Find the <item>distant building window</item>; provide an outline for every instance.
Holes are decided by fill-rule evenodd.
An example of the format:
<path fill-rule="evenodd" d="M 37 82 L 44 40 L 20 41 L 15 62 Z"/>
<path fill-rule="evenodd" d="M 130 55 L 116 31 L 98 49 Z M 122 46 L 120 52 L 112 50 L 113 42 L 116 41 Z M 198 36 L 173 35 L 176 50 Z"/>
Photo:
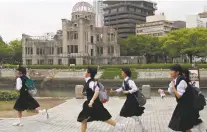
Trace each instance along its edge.
<path fill-rule="evenodd" d="M 77 27 L 77 24 L 74 24 L 74 27 Z"/>
<path fill-rule="evenodd" d="M 111 41 L 114 41 L 115 40 L 115 36 L 112 32 L 111 37 Z"/>
<path fill-rule="evenodd" d="M 31 59 L 27 59 L 26 62 L 27 65 L 32 65 L 32 60 Z"/>
<path fill-rule="evenodd" d="M 45 60 L 37 60 L 37 64 L 40 65 L 44 65 Z"/>
<path fill-rule="evenodd" d="M 108 54 L 110 54 L 110 47 L 108 47 Z"/>
<path fill-rule="evenodd" d="M 74 39 L 78 39 L 78 33 L 75 33 L 74 35 Z"/>
<path fill-rule="evenodd" d="M 140 9 L 136 9 L 137 14 L 138 13 L 141 13 L 141 10 Z"/>
<path fill-rule="evenodd" d="M 71 49 L 69 44 L 67 47 L 68 54 L 72 53 L 71 52 Z"/>
<path fill-rule="evenodd" d="M 99 42 L 100 41 L 100 37 L 98 33 L 96 36 L 96 41 Z"/>
<path fill-rule="evenodd" d="M 158 33 L 158 36 L 163 36 L 163 33 Z"/>
<path fill-rule="evenodd" d="M 104 10 L 104 14 L 109 14 L 109 10 L 106 10 L 105 12 Z"/>
<path fill-rule="evenodd" d="M 109 46 L 108 49 L 108 54 L 114 54 L 114 46 Z"/>
<path fill-rule="evenodd" d="M 93 44 L 94 43 L 93 36 L 91 36 L 91 43 Z"/>
<path fill-rule="evenodd" d="M 126 8 L 125 7 L 121 7 L 117 10 L 120 12 L 126 11 Z"/>
<path fill-rule="evenodd" d="M 116 13 L 117 12 L 117 8 L 113 9 L 111 9 L 111 13 Z"/>
<path fill-rule="evenodd" d="M 73 53 L 78 53 L 78 45 L 68 45 L 67 50 L 68 50 L 68 54 Z"/>
<path fill-rule="evenodd" d="M 100 47 L 100 53 L 103 54 L 103 47 Z"/>
<path fill-rule="evenodd" d="M 115 34 L 113 33 L 109 33 L 107 34 L 108 38 L 108 41 L 114 41 L 115 39 Z"/>
<path fill-rule="evenodd" d="M 91 56 L 95 55 L 94 54 L 94 50 L 92 48 L 91 50 Z"/>
<path fill-rule="evenodd" d="M 93 25 L 90 25 L 90 29 L 93 30 Z"/>
<path fill-rule="evenodd" d="M 26 54 L 28 55 L 32 55 L 33 53 L 33 48 L 31 47 L 25 47 Z"/>
<path fill-rule="evenodd" d="M 53 55 L 54 53 L 54 47 L 49 47 L 49 53 L 47 54 Z"/>
<path fill-rule="evenodd" d="M 102 55 L 103 53 L 103 47 L 97 47 L 97 53 L 98 55 Z"/>
<path fill-rule="evenodd" d="M 73 31 L 70 31 L 69 34 L 69 39 L 73 39 L 74 33 L 73 35 Z"/>
<path fill-rule="evenodd" d="M 107 34 L 108 41 L 110 41 L 110 33 Z"/>
<path fill-rule="evenodd" d="M 75 53 L 78 53 L 78 45 L 74 45 L 75 47 Z"/>
<path fill-rule="evenodd" d="M 58 47 L 57 50 L 57 54 L 62 54 L 62 47 Z"/>
<path fill-rule="evenodd" d="M 111 46 L 111 53 L 114 54 L 114 46 Z"/>
<path fill-rule="evenodd" d="M 36 50 L 36 54 L 39 55 L 40 53 L 40 48 L 37 48 Z"/>
<path fill-rule="evenodd" d="M 49 59 L 48 62 L 49 65 L 53 65 L 53 59 Z"/>
<path fill-rule="evenodd" d="M 62 59 L 58 59 L 58 65 L 62 65 Z"/>
<path fill-rule="evenodd" d="M 135 8 L 129 8 L 129 11 L 135 11 Z"/>
<path fill-rule="evenodd" d="M 45 54 L 45 50 L 41 48 L 40 51 L 40 55 L 44 55 Z"/>

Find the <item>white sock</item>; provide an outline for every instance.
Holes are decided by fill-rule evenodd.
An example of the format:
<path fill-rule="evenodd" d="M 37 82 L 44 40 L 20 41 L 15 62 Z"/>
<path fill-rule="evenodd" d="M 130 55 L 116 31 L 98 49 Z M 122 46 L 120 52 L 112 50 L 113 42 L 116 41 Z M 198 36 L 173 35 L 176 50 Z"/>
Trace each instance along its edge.
<path fill-rule="evenodd" d="M 115 126 L 118 130 L 122 129 L 122 125 L 118 123 L 117 122 Z"/>
<path fill-rule="evenodd" d="M 44 108 L 43 110 L 39 110 L 37 111 L 41 114 L 45 114 L 46 112 L 46 110 Z"/>
<path fill-rule="evenodd" d="M 21 123 L 22 118 L 19 118 L 19 123 Z"/>
<path fill-rule="evenodd" d="M 145 129 L 144 125 L 143 125 L 141 120 L 140 117 L 136 116 L 131 117 L 135 120 L 135 122 L 139 123 L 140 127 L 141 125 L 142 130 L 146 130 Z"/>

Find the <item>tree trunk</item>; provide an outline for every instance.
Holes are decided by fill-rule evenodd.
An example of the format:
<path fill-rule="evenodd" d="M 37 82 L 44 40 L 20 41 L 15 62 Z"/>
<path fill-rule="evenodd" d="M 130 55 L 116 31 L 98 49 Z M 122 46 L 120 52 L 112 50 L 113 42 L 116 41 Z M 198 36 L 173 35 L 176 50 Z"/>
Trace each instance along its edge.
<path fill-rule="evenodd" d="M 190 63 L 192 64 L 193 58 L 192 59 L 193 55 L 188 55 L 190 59 Z"/>

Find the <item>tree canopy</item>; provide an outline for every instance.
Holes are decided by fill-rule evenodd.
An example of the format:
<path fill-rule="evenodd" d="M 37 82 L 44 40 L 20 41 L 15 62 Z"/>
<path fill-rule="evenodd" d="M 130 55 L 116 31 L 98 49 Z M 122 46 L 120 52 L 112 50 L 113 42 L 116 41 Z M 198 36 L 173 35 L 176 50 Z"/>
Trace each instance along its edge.
<path fill-rule="evenodd" d="M 19 40 L 15 40 L 8 43 L 5 43 L 2 38 L 1 36 L 0 39 L 0 63 L 10 63 L 17 64 L 22 62 L 22 50 L 21 41 Z"/>
<path fill-rule="evenodd" d="M 182 29 L 176 30 L 169 32 L 167 36 L 160 37 L 150 36 L 137 35 L 135 36 L 130 36 L 127 38 L 122 40 L 120 44 L 121 44 L 121 55 L 134 56 L 138 56 L 143 55 L 145 56 L 148 63 L 152 63 L 157 62 L 160 60 L 166 62 L 170 59 L 186 56 L 189 60 L 190 63 L 192 63 L 193 57 L 206 57 L 207 55 L 207 29 L 205 28 L 184 28 Z"/>

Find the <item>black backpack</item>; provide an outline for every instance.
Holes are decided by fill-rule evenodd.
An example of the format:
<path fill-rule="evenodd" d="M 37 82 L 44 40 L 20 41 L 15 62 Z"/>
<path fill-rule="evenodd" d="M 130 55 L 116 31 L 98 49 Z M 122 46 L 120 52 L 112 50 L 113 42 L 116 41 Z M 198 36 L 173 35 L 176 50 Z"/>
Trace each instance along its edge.
<path fill-rule="evenodd" d="M 195 98 L 194 102 L 195 100 L 194 104 L 195 108 L 200 111 L 203 110 L 206 105 L 206 100 L 200 89 L 201 88 L 196 87 L 193 85 L 190 86 L 192 87 L 195 97 Z"/>
<path fill-rule="evenodd" d="M 147 100 L 143 93 L 139 90 L 133 94 L 140 106 L 144 106 L 146 104 Z M 132 80 L 130 78 L 128 79 L 124 82 L 128 85 L 129 85 L 128 82 L 130 80 Z"/>
<path fill-rule="evenodd" d="M 194 108 L 197 108 L 195 109 L 200 111 L 203 110 L 206 105 L 206 100 L 200 89 L 201 88 L 196 87 L 192 84 L 188 84 L 188 88 L 189 87 L 192 89 L 194 97 L 194 103 L 193 101 Z M 175 87 L 177 87 L 180 82 L 180 81 L 185 80 L 183 76 L 179 76 L 177 79 L 177 81 Z"/>

